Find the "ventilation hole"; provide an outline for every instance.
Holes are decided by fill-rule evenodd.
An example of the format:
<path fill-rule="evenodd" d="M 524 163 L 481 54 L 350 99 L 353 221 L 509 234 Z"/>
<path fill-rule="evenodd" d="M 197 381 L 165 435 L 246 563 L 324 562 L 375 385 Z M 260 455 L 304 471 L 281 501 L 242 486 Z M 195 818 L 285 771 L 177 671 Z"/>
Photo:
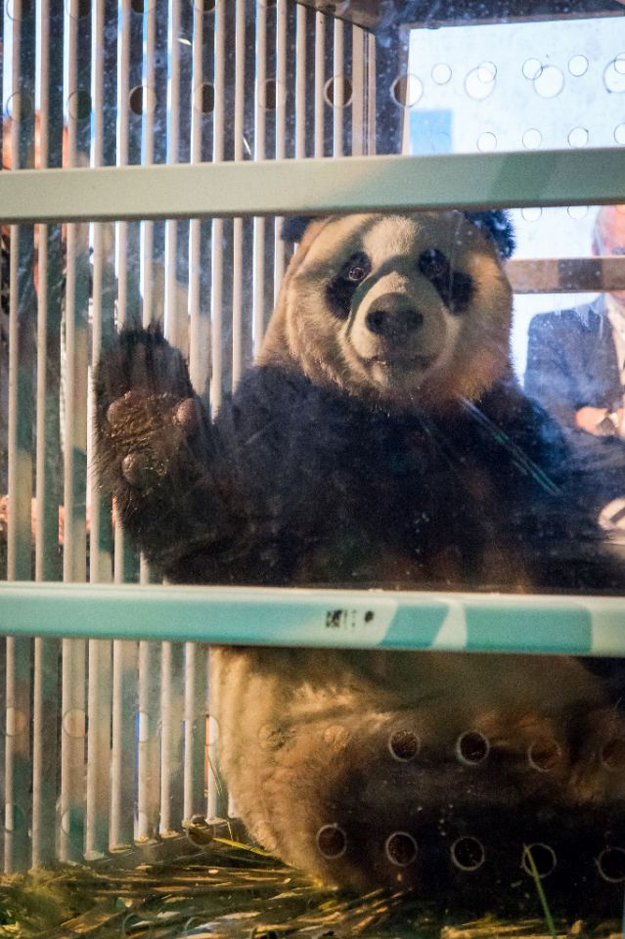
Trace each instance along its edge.
<path fill-rule="evenodd" d="M 385 842 L 385 852 L 391 863 L 397 866 L 404 867 L 408 866 L 416 859 L 417 853 L 417 844 L 415 840 L 408 832 L 398 831 L 390 835 Z"/>
<path fill-rule="evenodd" d="M 531 743 L 528 749 L 528 761 L 533 768 L 541 772 L 548 772 L 556 766 L 561 757 L 561 748 L 555 740 L 547 738 L 540 738 Z"/>
<path fill-rule="evenodd" d="M 522 139 L 523 146 L 529 150 L 533 150 L 539 148 L 542 142 L 542 134 L 538 129 L 530 128 L 524 132 Z"/>
<path fill-rule="evenodd" d="M 497 147 L 497 140 L 496 135 L 491 132 L 483 132 L 476 141 L 477 149 L 483 152 L 493 152 Z"/>
<path fill-rule="evenodd" d="M 573 219 L 579 220 L 585 218 L 588 214 L 588 206 L 568 206 L 567 211 L 568 215 Z"/>
<path fill-rule="evenodd" d="M 20 708 L 10 706 L 5 709 L 5 732 L 7 737 L 14 737 L 22 735 L 28 728 L 28 717 L 24 710 Z"/>
<path fill-rule="evenodd" d="M 613 883 L 618 883 L 625 880 L 625 849 L 617 847 L 605 848 L 600 854 L 596 860 L 597 867 L 600 875 L 604 880 Z"/>
<path fill-rule="evenodd" d="M 621 738 L 615 738 L 605 743 L 601 750 L 600 757 L 602 765 L 609 771 L 622 771 L 625 767 L 625 739 Z"/>
<path fill-rule="evenodd" d="M 495 86 L 496 68 L 490 63 L 485 63 L 470 71 L 466 76 L 464 85 L 466 94 L 475 100 L 483 100 L 490 96 L 494 90 Z"/>
<path fill-rule="evenodd" d="M 187 840 L 192 844 L 197 847 L 203 848 L 213 840 L 213 828 L 203 816 L 193 816 L 189 822 L 185 826 L 185 832 Z"/>
<path fill-rule="evenodd" d="M 582 127 L 576 127 L 569 132 L 568 139 L 569 146 L 573 148 L 580 148 L 587 145 L 589 138 L 589 134 L 588 130 Z"/>
<path fill-rule="evenodd" d="M 468 836 L 464 836 L 457 839 L 451 846 L 451 852 L 452 862 L 460 869 L 469 872 L 479 869 L 485 861 L 485 852 L 482 843 L 476 838 Z"/>
<path fill-rule="evenodd" d="M 403 108 L 411 108 L 415 106 L 421 98 L 423 94 L 423 85 L 420 79 L 416 75 L 405 73 L 396 78 L 391 85 L 391 97 L 395 104 Z"/>
<path fill-rule="evenodd" d="M 603 78 L 605 86 L 608 92 L 613 93 L 621 93 L 625 92 L 625 53 L 622 53 L 609 63 L 604 72 Z"/>
<path fill-rule="evenodd" d="M 621 53 L 615 57 L 614 61 L 614 65 L 616 72 L 622 75 L 625 75 L 625 53 Z"/>
<path fill-rule="evenodd" d="M 420 741 L 417 735 L 409 730 L 399 730 L 392 733 L 388 742 L 389 751 L 394 758 L 401 762 L 407 762 L 413 760 L 418 754 L 420 747 Z"/>
<path fill-rule="evenodd" d="M 438 63 L 432 68 L 431 77 L 434 82 L 439 85 L 443 85 L 449 82 L 452 76 L 452 70 L 446 63 Z"/>
<path fill-rule="evenodd" d="M 553 871 L 557 864 L 557 860 L 555 852 L 549 845 L 542 843 L 534 843 L 524 847 L 523 851 L 521 864 L 526 873 L 534 878 L 534 868 L 539 878 L 545 878 Z"/>
<path fill-rule="evenodd" d="M 129 106 L 132 112 L 137 115 L 144 113 L 153 113 L 155 109 L 156 99 L 153 90 L 145 86 L 136 86 L 129 92 Z"/>
<path fill-rule="evenodd" d="M 534 88 L 537 94 L 541 97 L 547 99 L 555 97 L 561 92 L 564 86 L 564 75 L 560 69 L 551 65 L 549 65 L 541 69 L 540 74 L 533 80 Z"/>
<path fill-rule="evenodd" d="M 332 76 L 326 83 L 324 87 L 324 97 L 327 104 L 333 107 L 338 105 L 338 97 L 340 90 L 340 84 L 342 84 L 342 106 L 345 107 L 351 104 L 352 98 L 352 85 L 349 78 L 342 76 Z M 336 104 L 335 101 L 335 94 L 336 96 Z"/>
<path fill-rule="evenodd" d="M 468 765 L 477 765 L 483 762 L 489 754 L 490 746 L 488 739 L 478 731 L 471 731 L 461 734 L 456 743 L 456 754 L 459 760 Z"/>
<path fill-rule="evenodd" d="M 85 737 L 86 725 L 86 715 L 84 710 L 79 708 L 73 708 L 65 712 L 62 719 L 62 728 L 64 733 L 71 738 L 79 739 Z"/>
<path fill-rule="evenodd" d="M 340 857 L 345 853 L 347 845 L 347 838 L 345 833 L 337 824 L 330 824 L 322 827 L 317 833 L 316 839 L 318 848 L 321 855 L 328 859 L 335 859 Z"/>
<path fill-rule="evenodd" d="M 17 803 L 7 803 L 5 806 L 4 820 L 5 818 L 4 831 L 12 833 L 25 832 L 27 828 L 27 816 L 23 807 Z"/>
<path fill-rule="evenodd" d="M 587 58 L 583 55 L 575 55 L 569 60 L 568 67 L 569 73 L 575 77 L 581 77 L 587 72 L 589 64 Z"/>
<path fill-rule="evenodd" d="M 34 113 L 33 100 L 28 92 L 17 92 L 11 95 L 7 101 L 7 114 L 12 118 L 16 118 L 25 119 L 30 117 Z"/>
<path fill-rule="evenodd" d="M 86 90 L 79 90 L 69 96 L 68 103 L 68 110 L 70 115 L 77 120 L 84 120 L 90 118 L 92 110 L 92 102 L 91 95 Z"/>
<path fill-rule="evenodd" d="M 615 127 L 614 134 L 614 138 L 616 143 L 620 145 L 625 145 L 625 123 L 621 123 Z"/>
<path fill-rule="evenodd" d="M 194 102 L 196 110 L 204 114 L 208 114 L 214 112 L 215 100 L 214 84 L 205 82 L 195 89 L 195 100 Z"/>
<path fill-rule="evenodd" d="M 340 747 L 345 745 L 349 739 L 350 733 L 342 724 L 329 725 L 324 731 L 323 736 L 324 742 L 333 747 Z"/>
<path fill-rule="evenodd" d="M 542 64 L 538 59 L 532 58 L 528 58 L 524 63 L 522 67 L 522 73 L 525 78 L 531 81 L 535 81 L 540 76 L 543 69 Z"/>
<path fill-rule="evenodd" d="M 529 222 L 533 222 L 538 221 L 541 217 L 542 213 L 542 209 L 539 207 L 531 207 L 527 208 L 523 208 L 521 211 L 521 215 L 524 220 Z"/>

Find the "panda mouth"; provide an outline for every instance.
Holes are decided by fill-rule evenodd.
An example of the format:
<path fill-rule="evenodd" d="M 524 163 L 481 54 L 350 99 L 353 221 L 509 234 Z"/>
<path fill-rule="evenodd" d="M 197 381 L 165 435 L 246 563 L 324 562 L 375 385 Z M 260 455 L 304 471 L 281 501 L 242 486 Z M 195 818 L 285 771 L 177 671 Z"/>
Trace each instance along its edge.
<path fill-rule="evenodd" d="M 415 368 L 424 370 L 430 367 L 434 363 L 436 356 L 432 355 L 397 353 L 385 353 L 374 356 L 369 359 L 369 364 L 391 369 L 396 368 L 404 369 L 411 368 Z"/>

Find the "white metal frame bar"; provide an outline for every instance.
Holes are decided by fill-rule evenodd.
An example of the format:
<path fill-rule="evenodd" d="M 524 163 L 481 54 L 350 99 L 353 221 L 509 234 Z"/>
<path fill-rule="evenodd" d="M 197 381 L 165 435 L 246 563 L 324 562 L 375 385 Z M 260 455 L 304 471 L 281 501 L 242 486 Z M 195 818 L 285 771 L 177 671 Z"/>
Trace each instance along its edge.
<path fill-rule="evenodd" d="M 0 202 L 3 222 L 169 218 L 255 216 L 297 213 L 326 213 L 372 210 L 475 208 L 603 204 L 625 200 L 625 163 L 621 149 L 599 149 L 498 154 L 350 157 L 333 159 L 233 161 L 199 164 L 7 171 L 0 174 Z"/>

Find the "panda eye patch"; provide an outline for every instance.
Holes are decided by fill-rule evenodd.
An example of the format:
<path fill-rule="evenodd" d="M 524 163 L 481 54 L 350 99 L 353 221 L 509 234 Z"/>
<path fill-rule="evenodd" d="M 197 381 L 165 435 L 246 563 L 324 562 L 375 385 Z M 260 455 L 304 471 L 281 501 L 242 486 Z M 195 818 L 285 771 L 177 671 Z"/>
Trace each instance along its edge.
<path fill-rule="evenodd" d="M 443 253 L 437 249 L 428 249 L 423 251 L 419 259 L 418 266 L 421 273 L 432 283 L 451 313 L 460 314 L 466 311 L 474 292 L 474 286 L 472 278 L 463 272 L 453 270 L 449 261 Z"/>
<path fill-rule="evenodd" d="M 334 314 L 339 317 L 345 319 L 349 314 L 352 298 L 358 284 L 362 282 L 371 270 L 371 264 L 365 252 L 357 252 L 349 258 L 340 270 L 338 274 L 329 284 L 327 288 L 328 301 Z"/>

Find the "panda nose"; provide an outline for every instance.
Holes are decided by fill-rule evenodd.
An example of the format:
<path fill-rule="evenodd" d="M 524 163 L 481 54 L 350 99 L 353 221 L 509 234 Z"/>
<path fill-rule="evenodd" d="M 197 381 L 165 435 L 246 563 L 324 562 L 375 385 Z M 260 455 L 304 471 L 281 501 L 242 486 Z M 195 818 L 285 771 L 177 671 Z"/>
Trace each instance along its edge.
<path fill-rule="evenodd" d="M 415 331 L 421 328 L 424 319 L 423 314 L 414 309 L 407 301 L 405 295 L 397 294 L 387 294 L 378 298 L 372 305 L 365 317 L 365 325 L 369 331 L 388 340 L 394 341 L 406 338 Z"/>

